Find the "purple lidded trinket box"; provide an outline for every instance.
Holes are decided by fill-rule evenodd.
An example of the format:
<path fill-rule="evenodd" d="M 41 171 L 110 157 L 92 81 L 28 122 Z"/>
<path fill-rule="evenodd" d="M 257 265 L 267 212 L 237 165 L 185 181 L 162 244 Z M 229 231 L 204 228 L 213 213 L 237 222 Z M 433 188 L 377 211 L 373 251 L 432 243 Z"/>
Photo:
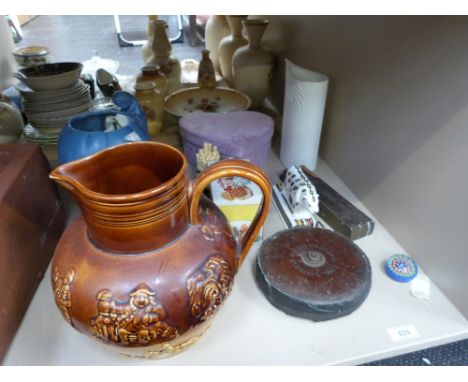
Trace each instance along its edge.
<path fill-rule="evenodd" d="M 274 120 L 269 116 L 259 112 L 247 111 L 238 111 L 227 113 L 205 113 L 201 112 L 189 114 L 180 119 L 179 123 L 180 127 L 180 132 L 183 142 L 183 150 L 189 161 L 192 165 L 196 166 L 196 154 L 205 142 L 211 143 L 218 148 L 222 160 L 231 157 L 247 160 L 258 166 L 263 166 L 267 162 L 270 150 L 271 142 L 274 131 Z"/>

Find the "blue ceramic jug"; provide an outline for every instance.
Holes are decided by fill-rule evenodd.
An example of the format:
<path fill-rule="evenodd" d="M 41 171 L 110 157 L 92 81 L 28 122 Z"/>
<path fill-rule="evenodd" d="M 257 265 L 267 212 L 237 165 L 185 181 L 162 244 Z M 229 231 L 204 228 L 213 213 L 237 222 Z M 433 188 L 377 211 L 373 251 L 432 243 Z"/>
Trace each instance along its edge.
<path fill-rule="evenodd" d="M 106 148 L 129 142 L 150 140 L 147 127 L 146 118 L 141 107 L 133 96 L 126 92 L 120 91 L 113 94 L 112 99 L 117 108 L 92 111 L 77 115 L 71 118 L 68 123 L 62 130 L 58 144 L 58 159 L 61 164 L 82 158 L 93 154 Z"/>

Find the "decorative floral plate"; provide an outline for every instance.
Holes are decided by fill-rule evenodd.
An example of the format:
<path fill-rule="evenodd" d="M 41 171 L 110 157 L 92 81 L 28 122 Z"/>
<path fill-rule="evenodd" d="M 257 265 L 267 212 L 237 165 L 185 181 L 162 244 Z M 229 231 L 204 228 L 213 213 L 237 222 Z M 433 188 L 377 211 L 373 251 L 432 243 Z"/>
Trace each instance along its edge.
<path fill-rule="evenodd" d="M 180 90 L 173 93 L 166 98 L 166 111 L 169 113 L 178 117 L 182 117 L 188 113 L 199 112 L 210 112 L 223 113 L 236 111 L 247 110 L 251 104 L 250 98 L 242 92 L 228 88 L 218 88 L 210 89 L 194 87 Z"/>

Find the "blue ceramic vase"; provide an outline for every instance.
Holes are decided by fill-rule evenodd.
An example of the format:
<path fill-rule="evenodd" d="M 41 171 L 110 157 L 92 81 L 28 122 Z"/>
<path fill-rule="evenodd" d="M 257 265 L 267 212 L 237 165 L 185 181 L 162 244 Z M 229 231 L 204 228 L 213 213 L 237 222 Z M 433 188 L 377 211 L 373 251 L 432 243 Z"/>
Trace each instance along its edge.
<path fill-rule="evenodd" d="M 68 123 L 62 130 L 58 144 L 58 159 L 61 164 L 82 158 L 93 154 L 106 148 L 129 142 L 150 140 L 147 127 L 146 118 L 142 109 L 134 97 L 130 94 L 126 92 L 121 91 L 115 93 L 112 98 L 117 108 L 92 111 L 77 115 L 71 118 Z"/>

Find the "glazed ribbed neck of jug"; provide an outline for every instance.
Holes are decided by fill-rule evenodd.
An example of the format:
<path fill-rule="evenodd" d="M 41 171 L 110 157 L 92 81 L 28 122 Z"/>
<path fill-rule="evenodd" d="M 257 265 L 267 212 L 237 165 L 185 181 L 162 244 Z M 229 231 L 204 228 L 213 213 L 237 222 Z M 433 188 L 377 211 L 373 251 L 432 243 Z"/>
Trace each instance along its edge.
<path fill-rule="evenodd" d="M 134 142 L 109 148 L 91 156 L 58 167 L 51 173 L 51 177 L 73 193 L 80 207 L 88 227 L 88 237 L 98 247 L 104 250 L 124 254 L 134 254 L 158 249 L 177 239 L 188 228 L 187 165 L 186 159 L 180 151 L 170 146 L 154 142 Z"/>

